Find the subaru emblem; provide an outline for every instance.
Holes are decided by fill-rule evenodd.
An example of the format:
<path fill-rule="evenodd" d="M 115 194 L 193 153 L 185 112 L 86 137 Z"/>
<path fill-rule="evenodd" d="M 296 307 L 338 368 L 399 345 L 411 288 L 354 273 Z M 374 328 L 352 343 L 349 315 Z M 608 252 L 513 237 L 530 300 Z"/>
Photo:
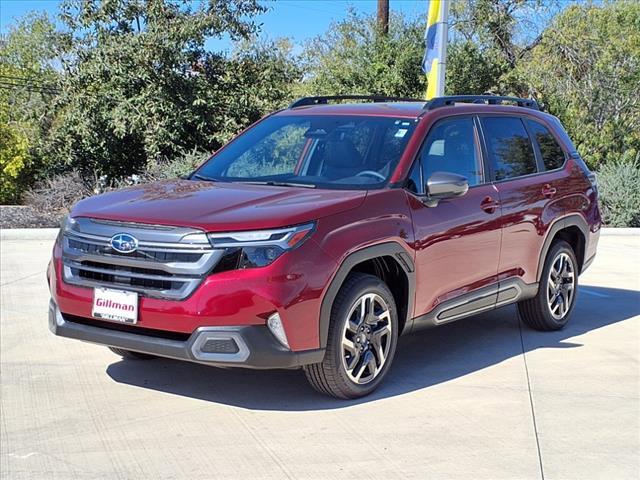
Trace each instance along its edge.
<path fill-rule="evenodd" d="M 111 238 L 110 243 L 111 247 L 116 251 L 122 253 L 131 253 L 137 250 L 138 246 L 138 240 L 134 237 L 126 233 L 120 233 L 115 235 Z"/>

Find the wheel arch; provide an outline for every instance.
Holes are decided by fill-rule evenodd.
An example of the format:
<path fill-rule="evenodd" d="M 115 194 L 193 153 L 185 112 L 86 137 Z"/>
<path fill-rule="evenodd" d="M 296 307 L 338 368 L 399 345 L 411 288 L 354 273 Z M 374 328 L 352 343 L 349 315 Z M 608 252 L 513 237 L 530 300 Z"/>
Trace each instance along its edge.
<path fill-rule="evenodd" d="M 415 286 L 415 268 L 413 260 L 404 247 L 397 242 L 391 241 L 363 248 L 348 255 L 339 266 L 321 302 L 319 329 L 320 348 L 326 348 L 332 307 L 339 290 L 349 274 L 353 272 L 369 273 L 383 279 L 393 294 L 397 305 L 400 327 L 400 333 L 405 326 L 409 325 L 413 311 Z M 401 283 L 397 282 L 389 283 L 389 279 L 401 280 Z"/>
<path fill-rule="evenodd" d="M 540 281 L 542 272 L 547 254 L 555 240 L 564 240 L 572 246 L 575 255 L 578 262 L 579 272 L 581 273 L 583 268 L 589 235 L 589 228 L 587 223 L 583 217 L 577 214 L 573 214 L 556 220 L 549 228 L 539 257 L 536 280 Z"/>

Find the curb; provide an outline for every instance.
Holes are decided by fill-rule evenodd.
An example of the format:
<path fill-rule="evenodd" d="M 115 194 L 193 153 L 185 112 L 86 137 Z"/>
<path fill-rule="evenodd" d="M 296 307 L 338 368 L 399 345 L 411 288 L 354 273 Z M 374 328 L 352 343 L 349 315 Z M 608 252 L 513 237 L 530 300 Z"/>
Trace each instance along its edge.
<path fill-rule="evenodd" d="M 0 229 L 0 241 L 21 240 L 29 240 L 54 241 L 59 231 L 59 228 L 21 228 L 17 229 Z"/>
<path fill-rule="evenodd" d="M 37 240 L 46 241 L 55 239 L 59 230 L 58 228 L 22 228 L 18 229 L 0 229 L 0 240 L 4 241 L 17 240 Z M 640 236 L 640 228 L 615 228 L 607 227 L 601 229 L 601 236 Z"/>
<path fill-rule="evenodd" d="M 636 236 L 640 235 L 640 228 L 624 228 L 606 227 L 601 229 L 601 235 L 608 236 Z"/>

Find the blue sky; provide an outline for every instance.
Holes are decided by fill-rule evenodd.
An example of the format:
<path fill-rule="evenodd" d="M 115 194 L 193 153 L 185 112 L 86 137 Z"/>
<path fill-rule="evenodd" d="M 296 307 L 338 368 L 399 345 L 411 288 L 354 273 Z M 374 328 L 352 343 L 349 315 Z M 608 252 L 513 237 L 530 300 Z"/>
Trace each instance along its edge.
<path fill-rule="evenodd" d="M 352 7 L 360 12 L 372 13 L 376 11 L 377 0 L 278 0 L 261 2 L 269 8 L 268 12 L 258 17 L 258 21 L 263 24 L 262 33 L 270 38 L 287 37 L 291 38 L 296 46 L 300 46 L 307 40 L 323 33 L 327 30 L 331 22 L 344 18 L 348 8 Z M 0 0 L 0 30 L 4 34 L 15 18 L 20 17 L 26 13 L 33 10 L 45 11 L 55 16 L 58 10 L 59 0 Z M 397 12 L 402 12 L 409 16 L 426 15 L 428 0 L 390 0 L 390 10 Z M 231 48 L 231 42 L 227 39 L 209 41 L 207 45 L 211 50 L 227 50 Z"/>

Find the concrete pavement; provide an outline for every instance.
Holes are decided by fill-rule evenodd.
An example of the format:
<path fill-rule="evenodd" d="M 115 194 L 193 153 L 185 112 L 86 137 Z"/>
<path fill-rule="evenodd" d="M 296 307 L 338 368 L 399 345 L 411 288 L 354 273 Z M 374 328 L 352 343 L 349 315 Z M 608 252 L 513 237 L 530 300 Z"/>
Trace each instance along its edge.
<path fill-rule="evenodd" d="M 513 306 L 402 339 L 390 377 L 376 394 L 358 401 L 339 401 L 326 398 L 309 389 L 300 371 L 269 371 L 225 370 L 167 360 L 123 361 L 103 347 L 52 336 L 47 328 L 48 293 L 44 276 L 51 240 L 1 240 L 0 379 L 0 477 L 4 479 L 112 479 L 250 478 L 353 479 L 365 478 L 514 479 L 632 479 L 640 477 L 640 236 L 604 236 L 594 265 L 582 276 L 578 304 L 570 324 L 561 332 L 539 333 L 520 326 Z"/>

